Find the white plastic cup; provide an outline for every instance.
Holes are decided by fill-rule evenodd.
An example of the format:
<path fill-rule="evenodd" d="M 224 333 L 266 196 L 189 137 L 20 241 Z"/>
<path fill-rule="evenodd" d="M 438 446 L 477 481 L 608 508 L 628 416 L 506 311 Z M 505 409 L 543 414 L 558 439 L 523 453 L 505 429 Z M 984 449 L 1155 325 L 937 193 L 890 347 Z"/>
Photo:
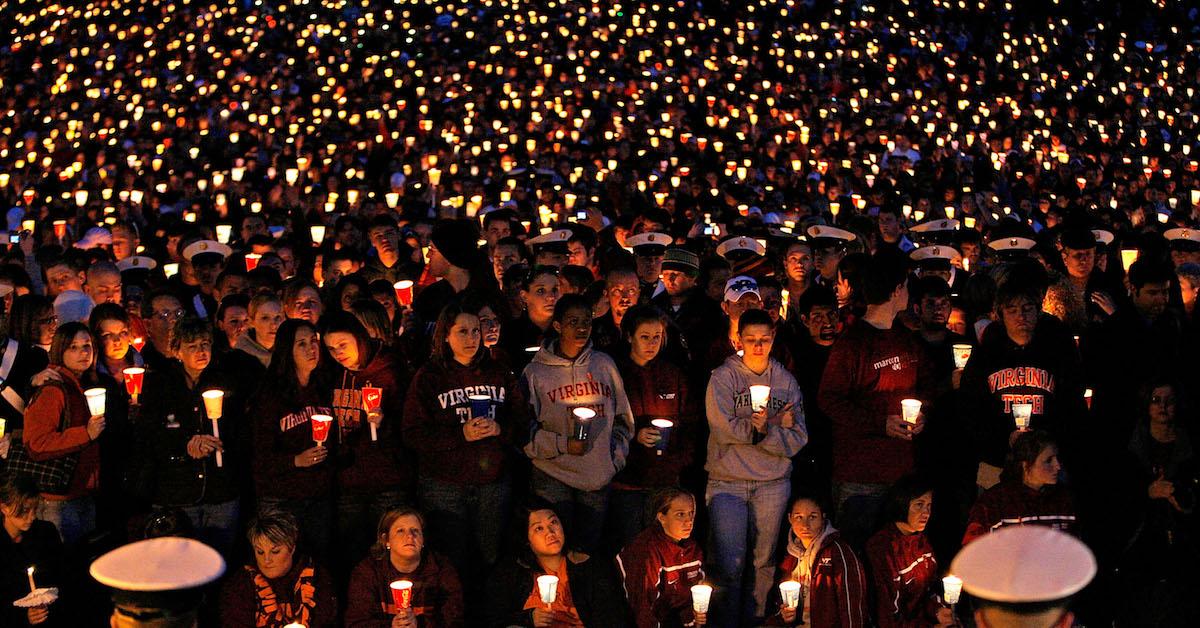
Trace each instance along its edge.
<path fill-rule="evenodd" d="M 693 611 L 697 613 L 707 613 L 709 608 L 713 587 L 706 584 L 698 584 L 691 587 L 691 591 Z"/>
<path fill-rule="evenodd" d="M 905 399 L 901 401 L 902 416 L 904 420 L 911 424 L 915 424 L 920 413 L 922 402 L 915 399 Z"/>
<path fill-rule="evenodd" d="M 556 599 L 557 595 L 557 589 L 559 581 L 558 577 L 554 575 L 542 575 L 537 577 L 537 584 L 541 601 L 548 606 L 552 604 Z"/>
<path fill-rule="evenodd" d="M 1029 428 L 1033 406 L 1029 403 L 1015 403 L 1011 406 L 1015 424 L 1018 429 L 1023 431 Z"/>
<path fill-rule="evenodd" d="M 85 396 L 87 400 L 89 411 L 92 416 L 99 416 L 105 414 L 106 402 L 106 390 L 103 388 L 92 388 L 85 391 Z"/>
<path fill-rule="evenodd" d="M 799 605 L 799 601 L 801 586 L 799 582 L 792 580 L 788 580 L 779 584 L 779 588 L 783 605 L 788 609 L 796 609 Z"/>
<path fill-rule="evenodd" d="M 220 390 L 207 390 L 202 392 L 202 396 L 207 417 L 212 420 L 221 419 L 223 410 L 223 400 L 224 392 Z"/>
<path fill-rule="evenodd" d="M 765 409 L 769 400 L 771 390 L 770 386 L 764 385 L 751 385 L 749 389 L 751 400 L 751 405 L 752 411 L 757 412 Z"/>
<path fill-rule="evenodd" d="M 968 344 L 954 344 L 952 347 L 955 368 L 960 369 L 965 368 L 972 352 L 972 345 Z"/>
<path fill-rule="evenodd" d="M 961 593 L 963 582 L 960 578 L 949 574 L 942 579 L 943 583 L 944 598 L 947 604 L 953 605 L 958 603 Z"/>

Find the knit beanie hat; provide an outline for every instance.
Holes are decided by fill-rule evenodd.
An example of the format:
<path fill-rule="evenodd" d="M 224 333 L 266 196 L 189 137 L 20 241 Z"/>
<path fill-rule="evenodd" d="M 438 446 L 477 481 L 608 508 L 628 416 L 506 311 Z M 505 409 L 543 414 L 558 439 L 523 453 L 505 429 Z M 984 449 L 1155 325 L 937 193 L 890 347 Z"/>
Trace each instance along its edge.
<path fill-rule="evenodd" d="M 434 228 L 431 235 L 432 243 L 448 262 L 456 267 L 467 269 L 474 268 L 478 257 L 478 233 L 472 221 L 458 219 L 440 221 Z"/>

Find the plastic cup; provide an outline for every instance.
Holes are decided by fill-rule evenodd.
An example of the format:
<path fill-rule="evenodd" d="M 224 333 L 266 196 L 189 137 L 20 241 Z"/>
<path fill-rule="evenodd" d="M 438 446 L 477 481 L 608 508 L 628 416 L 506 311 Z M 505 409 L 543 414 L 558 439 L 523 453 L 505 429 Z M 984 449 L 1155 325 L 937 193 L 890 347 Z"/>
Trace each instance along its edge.
<path fill-rule="evenodd" d="M 65 238 L 67 231 L 67 224 L 65 220 L 56 220 L 52 222 L 53 226 L 53 230 L 56 238 L 61 239 Z"/>
<path fill-rule="evenodd" d="M 968 344 L 954 344 L 952 347 L 955 368 L 960 369 L 965 368 L 972 352 L 973 347 Z"/>
<path fill-rule="evenodd" d="M 788 580 L 779 584 L 779 588 L 783 605 L 789 609 L 794 609 L 798 608 L 801 589 L 801 584 L 793 580 Z"/>
<path fill-rule="evenodd" d="M 752 411 L 758 412 L 766 408 L 768 403 L 771 390 L 770 386 L 764 385 L 751 385 L 749 389 L 751 400 L 751 405 Z"/>
<path fill-rule="evenodd" d="M 146 343 L 144 337 L 138 336 L 133 339 L 131 343 L 135 350 L 140 353 L 144 347 Z"/>
<path fill-rule="evenodd" d="M 6 432 L 6 419 L 0 418 L 0 438 L 2 438 Z"/>
<path fill-rule="evenodd" d="M 413 299 L 413 294 L 414 282 L 411 280 L 403 280 L 395 282 L 393 286 L 395 291 L 397 300 L 401 306 L 407 307 L 412 305 Z"/>
<path fill-rule="evenodd" d="M 254 253 L 247 253 L 244 257 L 246 270 L 251 271 L 255 269 L 259 263 L 261 259 L 261 255 Z"/>
<path fill-rule="evenodd" d="M 367 386 L 362 389 L 362 396 L 364 407 L 368 414 L 379 413 L 382 400 L 382 389 L 378 387 Z M 377 427 L 376 423 L 368 421 L 372 441 L 378 441 Z"/>
<path fill-rule="evenodd" d="M 85 395 L 88 405 L 89 411 L 92 416 L 97 416 L 105 414 L 106 400 L 106 390 L 103 388 L 92 388 L 85 391 Z"/>
<path fill-rule="evenodd" d="M 411 608 L 413 582 L 406 580 L 399 580 L 391 582 L 390 587 L 394 604 L 399 609 L 406 609 Z"/>
<path fill-rule="evenodd" d="M 655 447 L 657 451 L 657 455 L 663 455 L 668 445 L 670 433 L 674 425 L 673 421 L 666 419 L 653 419 L 650 424 L 659 430 L 660 438 Z"/>
<path fill-rule="evenodd" d="M 587 440 L 589 435 L 591 421 L 596 415 L 595 411 L 589 408 L 578 407 L 573 410 L 573 414 L 575 418 L 575 426 L 574 435 L 577 440 Z"/>
<path fill-rule="evenodd" d="M 1011 407 L 1015 423 L 1017 428 L 1022 431 L 1029 429 L 1033 406 L 1029 403 L 1014 403 Z"/>
<path fill-rule="evenodd" d="M 469 395 L 471 418 L 491 418 L 491 398 L 485 395 Z"/>
<path fill-rule="evenodd" d="M 693 611 L 697 613 L 707 613 L 713 590 L 712 586 L 705 584 L 698 584 L 691 587 L 691 591 Z"/>
<path fill-rule="evenodd" d="M 963 582 L 960 578 L 949 574 L 942 579 L 943 585 L 943 591 L 945 602 L 951 605 L 957 604 L 960 598 Z"/>
<path fill-rule="evenodd" d="M 179 264 L 173 262 L 171 263 L 167 263 L 163 265 L 164 275 L 168 278 L 170 278 L 177 274 L 179 270 Z"/>
<path fill-rule="evenodd" d="M 915 399 L 905 399 L 901 401 L 902 416 L 904 420 L 911 424 L 915 424 L 920 413 L 922 402 Z"/>
<path fill-rule="evenodd" d="M 310 421 L 313 438 L 317 445 L 322 445 L 327 440 L 333 419 L 331 416 L 317 414 L 312 416 Z"/>
<path fill-rule="evenodd" d="M 559 578 L 554 575 L 542 575 L 537 577 L 537 584 L 541 601 L 545 604 L 549 606 L 556 600 Z"/>
<path fill-rule="evenodd" d="M 127 391 L 136 405 L 138 397 L 142 391 L 144 378 L 145 369 L 140 367 L 125 368 L 122 372 Z"/>
<path fill-rule="evenodd" d="M 1092 388 L 1087 388 L 1084 392 L 1084 398 L 1087 408 L 1090 410 L 1092 406 L 1093 392 Z"/>
<path fill-rule="evenodd" d="M 223 407 L 223 400 L 224 392 L 220 390 L 207 390 L 202 392 L 202 398 L 205 406 L 206 414 L 209 419 L 218 419 L 222 417 Z"/>
<path fill-rule="evenodd" d="M 232 225 L 220 224 L 215 227 L 218 242 L 222 244 L 228 244 L 232 234 Z"/>

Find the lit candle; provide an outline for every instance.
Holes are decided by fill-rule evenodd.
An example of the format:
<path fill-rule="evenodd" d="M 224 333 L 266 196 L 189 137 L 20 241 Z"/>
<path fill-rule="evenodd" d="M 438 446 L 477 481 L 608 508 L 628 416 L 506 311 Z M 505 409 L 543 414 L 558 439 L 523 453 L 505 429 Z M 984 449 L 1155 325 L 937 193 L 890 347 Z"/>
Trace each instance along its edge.
<path fill-rule="evenodd" d="M 138 404 L 138 398 L 142 390 L 145 369 L 140 367 L 131 367 L 122 370 L 127 390 L 131 397 L 133 406 Z"/>
<path fill-rule="evenodd" d="M 764 410 L 768 403 L 771 390 L 770 386 L 764 385 L 751 385 L 749 389 L 751 404 L 751 408 L 753 412 L 758 412 Z"/>
<path fill-rule="evenodd" d="M 212 423 L 214 438 L 220 439 L 218 420 L 223 415 L 223 400 L 224 392 L 220 390 L 207 390 L 201 393 L 205 407 L 206 414 Z M 222 452 L 218 450 L 215 457 L 217 466 L 222 468 L 223 464 Z"/>
<path fill-rule="evenodd" d="M 34 577 L 35 566 L 29 566 L 26 570 L 31 593 L 35 591 L 37 588 Z"/>
<path fill-rule="evenodd" d="M 1014 403 L 1011 407 L 1015 423 L 1018 430 L 1023 431 L 1027 430 L 1030 424 L 1033 405 L 1029 403 Z"/>
<path fill-rule="evenodd" d="M 922 405 L 921 401 L 914 399 L 905 399 L 901 401 L 903 419 L 910 424 L 915 424 Z"/>
<path fill-rule="evenodd" d="M 793 580 L 788 580 L 779 584 L 779 588 L 782 602 L 785 608 L 792 610 L 797 608 L 799 604 L 799 597 L 801 589 L 801 584 Z"/>
<path fill-rule="evenodd" d="M 537 584 L 541 601 L 549 608 L 556 599 L 557 595 L 558 577 L 554 575 L 542 575 L 537 577 Z"/>
<path fill-rule="evenodd" d="M 573 414 L 576 420 L 575 437 L 577 440 L 586 441 L 589 436 L 590 420 L 595 417 L 596 412 L 589 408 L 581 407 L 573 408 Z"/>
<path fill-rule="evenodd" d="M 85 391 L 85 395 L 91 416 L 100 416 L 105 414 L 106 391 L 104 388 L 92 388 Z"/>
<path fill-rule="evenodd" d="M 960 597 L 963 583 L 961 578 L 951 575 L 943 577 L 943 586 L 944 598 L 947 603 L 953 606 L 958 602 Z"/>
<path fill-rule="evenodd" d="M 698 584 L 691 587 L 692 604 L 694 613 L 707 613 L 713 590 L 712 586 L 705 584 Z"/>

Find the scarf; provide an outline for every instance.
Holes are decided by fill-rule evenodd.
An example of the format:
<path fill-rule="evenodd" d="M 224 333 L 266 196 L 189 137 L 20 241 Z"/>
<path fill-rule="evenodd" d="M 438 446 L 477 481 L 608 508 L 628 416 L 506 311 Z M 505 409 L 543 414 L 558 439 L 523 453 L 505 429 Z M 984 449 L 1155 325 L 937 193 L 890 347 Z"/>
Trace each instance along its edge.
<path fill-rule="evenodd" d="M 803 612 L 803 623 L 808 624 L 809 620 L 812 570 L 817 556 L 828 536 L 837 531 L 827 519 L 823 529 L 806 548 L 792 530 L 788 531 L 787 553 L 796 558 L 798 563 L 791 573 L 791 578 L 801 584 L 801 608 Z"/>
<path fill-rule="evenodd" d="M 252 574 L 257 598 L 257 606 L 255 614 L 256 628 L 279 626 L 295 622 L 308 625 L 315 605 L 314 567 L 306 560 L 295 582 L 290 599 L 286 601 L 280 601 L 268 579 L 254 567 L 246 566 L 246 570 Z"/>

